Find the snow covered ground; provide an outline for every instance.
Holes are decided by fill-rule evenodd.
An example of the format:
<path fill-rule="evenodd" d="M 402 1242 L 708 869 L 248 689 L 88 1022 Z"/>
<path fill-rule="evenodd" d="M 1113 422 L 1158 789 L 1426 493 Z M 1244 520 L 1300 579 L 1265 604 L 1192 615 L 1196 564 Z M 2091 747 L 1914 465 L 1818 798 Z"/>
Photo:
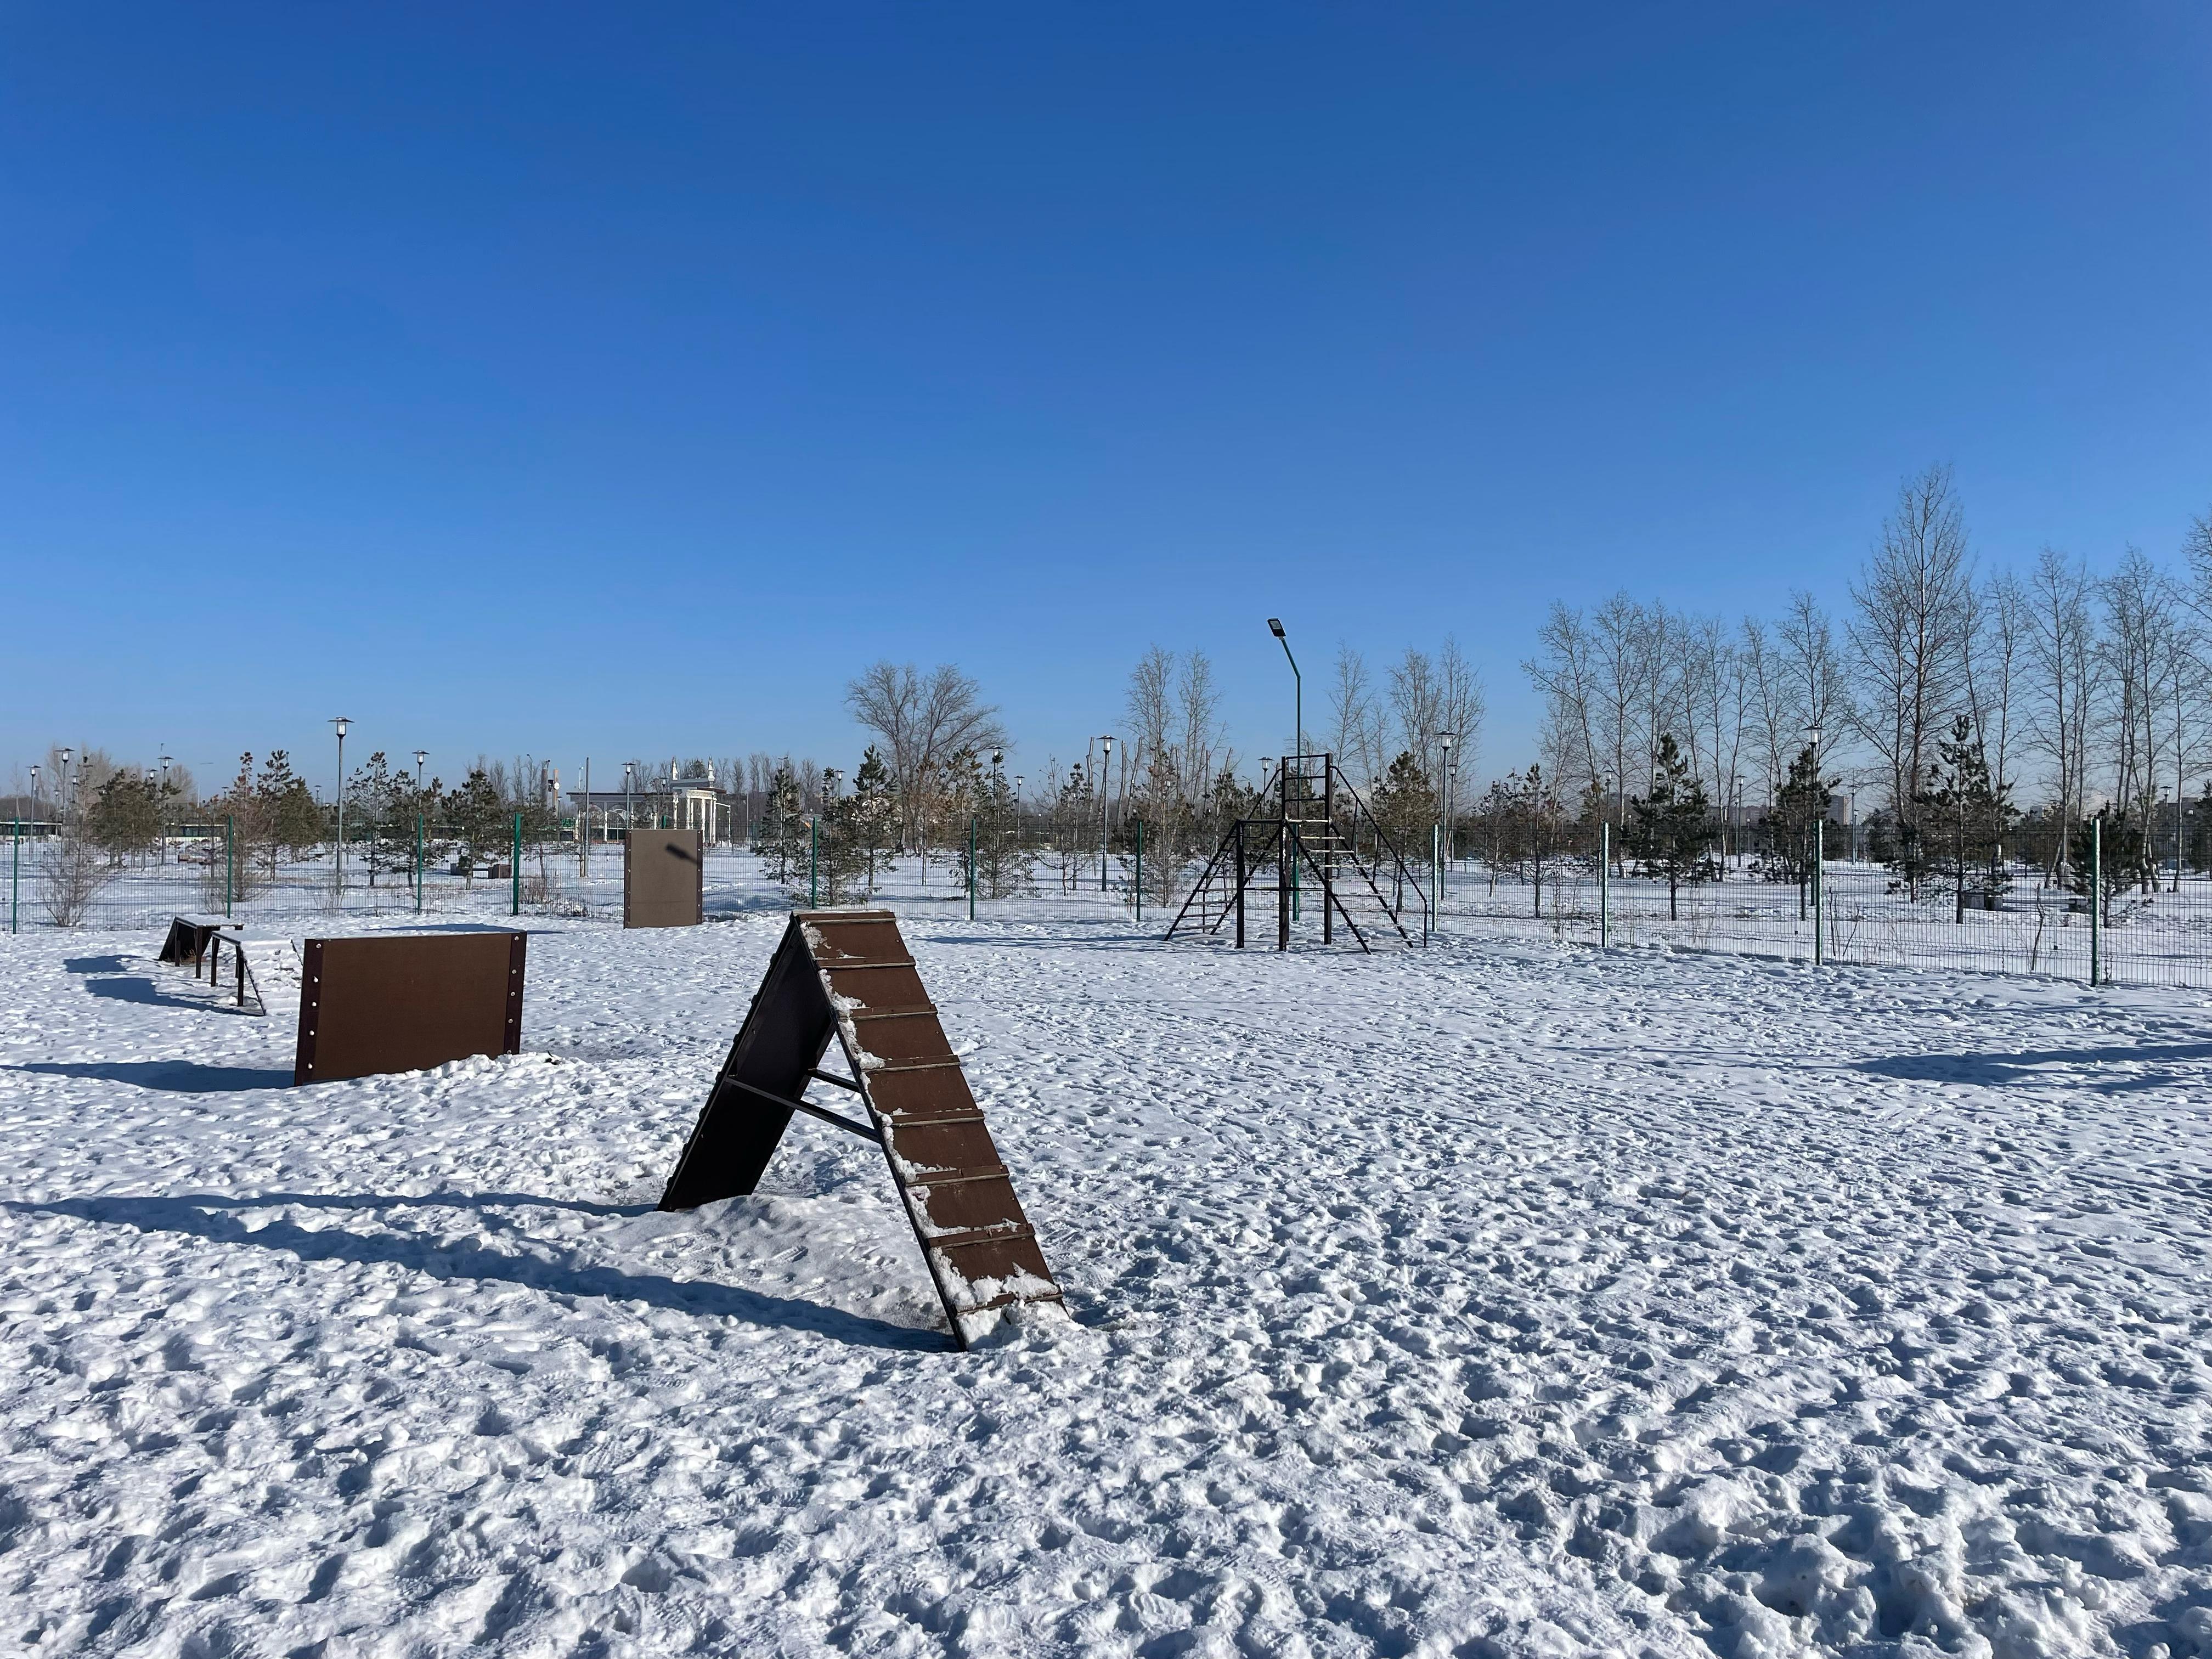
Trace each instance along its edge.
<path fill-rule="evenodd" d="M 24 933 L 0 956 L 0 1640 L 34 1655 L 824 1654 L 1383 1655 L 2212 1652 L 2212 1382 L 2207 1310 L 2212 1054 L 2205 994 L 1672 953 L 1467 940 L 1377 959 L 1166 945 L 1058 898 L 968 921 L 954 905 L 902 902 L 907 928 L 1079 1322 L 969 1355 L 953 1352 L 872 1146 L 797 1123 L 761 1195 L 682 1216 L 651 1208 L 781 926 L 764 907 L 681 933 L 533 923 L 523 1055 L 295 1091 L 282 931 L 255 947 L 274 1018 L 219 1008 L 152 958 L 157 935 Z"/>

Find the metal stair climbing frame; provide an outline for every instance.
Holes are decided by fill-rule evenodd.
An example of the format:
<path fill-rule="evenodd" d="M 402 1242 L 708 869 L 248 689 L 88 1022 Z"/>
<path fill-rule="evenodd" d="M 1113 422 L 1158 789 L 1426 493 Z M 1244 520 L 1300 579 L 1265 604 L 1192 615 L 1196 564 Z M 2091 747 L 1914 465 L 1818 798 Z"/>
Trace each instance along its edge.
<path fill-rule="evenodd" d="M 1216 934 L 1233 919 L 1236 947 L 1247 945 L 1249 903 L 1255 892 L 1275 894 L 1277 950 L 1286 950 L 1307 893 L 1319 891 L 1322 945 L 1334 945 L 1339 921 L 1363 952 L 1416 942 L 1407 925 L 1409 911 L 1419 906 L 1419 942 L 1426 945 L 1431 924 L 1428 888 L 1412 871 L 1359 795 L 1326 753 L 1288 757 L 1270 773 L 1261 792 L 1272 797 L 1277 810 L 1273 817 L 1239 818 L 1231 825 L 1165 934 Z"/>

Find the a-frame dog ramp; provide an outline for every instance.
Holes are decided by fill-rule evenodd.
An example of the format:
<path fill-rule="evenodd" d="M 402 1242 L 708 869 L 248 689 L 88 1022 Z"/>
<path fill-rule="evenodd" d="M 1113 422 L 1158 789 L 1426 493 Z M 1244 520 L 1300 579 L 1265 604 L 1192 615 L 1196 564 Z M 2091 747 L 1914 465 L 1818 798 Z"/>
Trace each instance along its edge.
<path fill-rule="evenodd" d="M 954 1333 L 963 1348 L 996 1328 L 1005 1310 L 1061 1299 L 986 1125 L 890 911 L 798 912 L 793 917 L 659 1204 L 663 1210 L 682 1209 L 753 1192 L 794 1113 L 805 1113 L 880 1144 Z M 801 1098 L 810 1081 L 835 1085 L 856 1097 L 864 1121 Z M 844 1051 L 848 1075 L 820 1069 L 833 1037 Z"/>

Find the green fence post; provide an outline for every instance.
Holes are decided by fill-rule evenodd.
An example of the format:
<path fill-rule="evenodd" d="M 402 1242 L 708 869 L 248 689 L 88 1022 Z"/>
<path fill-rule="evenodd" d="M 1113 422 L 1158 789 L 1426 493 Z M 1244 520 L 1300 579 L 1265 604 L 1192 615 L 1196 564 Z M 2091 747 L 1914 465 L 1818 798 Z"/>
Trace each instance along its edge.
<path fill-rule="evenodd" d="M 1135 827 L 1135 920 L 1140 926 L 1142 916 L 1142 884 L 1143 822 L 1139 817 Z"/>
<path fill-rule="evenodd" d="M 2100 984 L 2101 971 L 2102 896 L 2101 868 L 2101 820 L 2093 819 L 2090 880 L 2090 955 L 2089 983 L 2093 988 Z"/>
<path fill-rule="evenodd" d="M 422 913 L 426 831 L 424 815 L 418 814 L 416 843 L 415 859 L 415 888 L 416 912 L 419 915 Z"/>
<path fill-rule="evenodd" d="M 1817 969 L 1824 964 L 1822 927 L 1825 915 L 1824 898 L 1825 817 L 1815 821 L 1815 854 L 1812 872 L 1814 940 L 1814 965 Z"/>
<path fill-rule="evenodd" d="M 1610 821 L 1601 821 L 1600 892 L 1600 949 L 1610 949 Z"/>
<path fill-rule="evenodd" d="M 520 903 L 522 815 L 518 811 L 514 817 L 510 869 L 512 886 L 511 915 L 520 916 Z"/>
<path fill-rule="evenodd" d="M 810 908 L 819 908 L 818 885 L 818 817 L 810 821 Z"/>
<path fill-rule="evenodd" d="M 224 902 L 224 913 L 227 919 L 231 917 L 235 887 L 234 876 L 234 815 L 227 815 L 225 840 L 226 879 Z"/>
<path fill-rule="evenodd" d="M 977 842 L 977 818 L 971 815 L 968 870 L 968 919 L 972 922 L 975 918 Z"/>

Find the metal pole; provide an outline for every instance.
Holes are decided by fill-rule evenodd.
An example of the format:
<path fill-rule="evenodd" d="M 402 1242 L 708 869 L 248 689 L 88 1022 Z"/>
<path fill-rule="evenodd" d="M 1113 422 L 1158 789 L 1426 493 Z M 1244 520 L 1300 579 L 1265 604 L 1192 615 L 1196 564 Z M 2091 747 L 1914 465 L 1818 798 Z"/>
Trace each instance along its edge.
<path fill-rule="evenodd" d="M 511 884 L 511 915 L 520 915 L 520 863 L 522 838 L 522 814 L 519 811 L 514 815 L 510 866 Z"/>
<path fill-rule="evenodd" d="M 234 815 L 227 815 L 225 842 L 226 878 L 224 901 L 224 913 L 227 919 L 231 916 L 234 889 Z"/>
<path fill-rule="evenodd" d="M 971 922 L 975 920 L 978 828 L 976 817 L 971 815 L 968 869 L 968 918 Z"/>
<path fill-rule="evenodd" d="M 21 823 L 18 816 L 12 822 L 11 844 L 12 861 L 11 884 L 10 934 L 20 931 L 20 872 Z"/>
<path fill-rule="evenodd" d="M 1437 921 L 1437 931 L 1441 931 L 1443 884 L 1441 864 L 1441 823 L 1432 823 L 1432 876 L 1433 905 Z"/>
<path fill-rule="evenodd" d="M 590 794 L 590 761 L 587 756 L 583 767 L 583 793 L 576 816 L 580 851 L 580 878 L 587 880 L 589 874 L 589 832 L 588 817 Z"/>
<path fill-rule="evenodd" d="M 1107 860 L 1108 857 L 1112 740 L 1106 738 L 1101 771 L 1100 893 L 1103 896 L 1108 890 Z"/>
<path fill-rule="evenodd" d="M 1601 951 L 1609 947 L 1609 889 L 1610 827 L 1609 821 L 1601 820 L 1601 856 L 1599 873 L 1599 945 Z"/>
<path fill-rule="evenodd" d="M 334 865 L 334 880 L 337 902 L 342 908 L 344 847 L 344 778 L 343 764 L 343 750 L 344 730 L 341 724 L 337 734 L 337 847 Z"/>
<path fill-rule="evenodd" d="M 2101 971 L 2102 896 L 2101 866 L 2101 819 L 2093 819 L 2090 878 L 2090 928 L 2091 933 L 2089 983 L 2093 988 L 2100 984 Z"/>
<path fill-rule="evenodd" d="M 1824 950 L 1822 927 L 1825 916 L 1824 890 L 1825 817 L 1814 822 L 1815 855 L 1812 873 L 1813 920 L 1814 928 L 1814 964 L 1816 969 L 1824 964 Z"/>
<path fill-rule="evenodd" d="M 818 815 L 810 821 L 810 908 L 818 908 L 818 833 L 819 826 Z"/>
<path fill-rule="evenodd" d="M 415 862 L 415 887 L 416 910 L 418 915 L 422 913 L 426 833 L 424 816 L 418 813 L 417 833 Z"/>
<path fill-rule="evenodd" d="M 1141 925 L 1143 875 L 1142 871 L 1143 835 L 1143 821 L 1140 816 L 1135 826 L 1135 920 Z"/>

